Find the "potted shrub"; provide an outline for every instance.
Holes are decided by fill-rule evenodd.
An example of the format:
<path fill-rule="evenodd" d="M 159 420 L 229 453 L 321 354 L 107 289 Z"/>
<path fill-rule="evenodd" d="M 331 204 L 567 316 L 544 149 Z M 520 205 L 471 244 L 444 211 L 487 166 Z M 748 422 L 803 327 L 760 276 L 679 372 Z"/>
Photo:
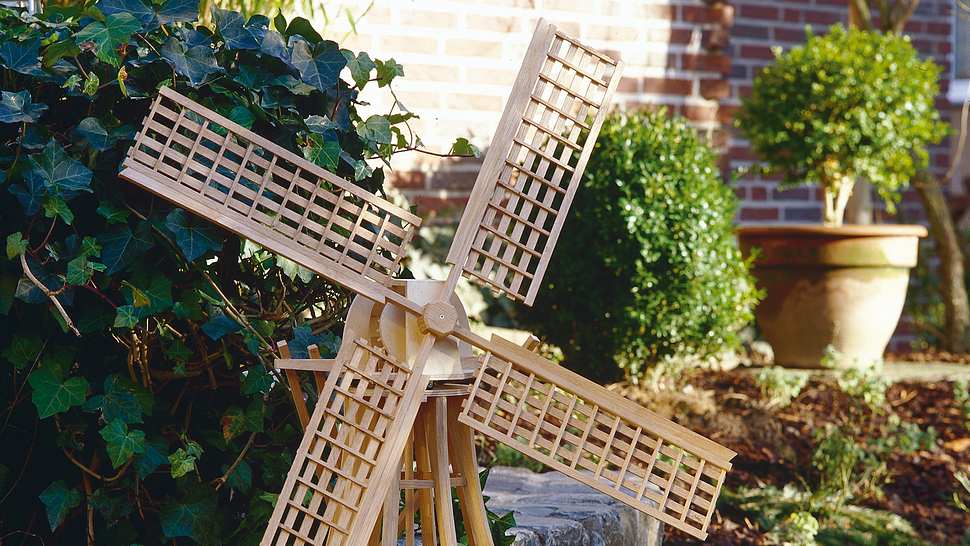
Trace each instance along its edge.
<path fill-rule="evenodd" d="M 928 164 L 927 145 L 938 142 L 948 130 L 934 107 L 939 67 L 930 60 L 921 60 L 907 37 L 834 27 L 827 36 L 808 36 L 806 44 L 781 54 L 755 78 L 751 95 L 744 100 L 737 119 L 738 126 L 764 162 L 765 169 L 782 175 L 781 188 L 810 183 L 821 187 L 824 204 L 821 225 L 746 226 L 738 230 L 744 254 L 756 256 L 754 275 L 766 294 L 755 315 L 780 364 L 816 368 L 827 346 L 836 348 L 846 363 L 880 358 L 896 326 L 904 303 L 910 268 L 916 264 L 918 238 L 926 235 L 924 227 L 912 225 L 841 225 L 846 204 L 857 179 L 867 180 L 877 190 L 891 213 L 909 179 Z"/>

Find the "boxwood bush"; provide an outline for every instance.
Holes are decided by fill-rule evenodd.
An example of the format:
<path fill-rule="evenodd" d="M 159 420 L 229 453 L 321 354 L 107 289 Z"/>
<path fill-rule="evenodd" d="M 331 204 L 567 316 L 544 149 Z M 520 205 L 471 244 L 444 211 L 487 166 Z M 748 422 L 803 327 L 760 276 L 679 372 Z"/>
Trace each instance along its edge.
<path fill-rule="evenodd" d="M 669 356 L 706 355 L 738 344 L 737 332 L 751 319 L 757 292 L 736 244 L 732 223 L 738 200 L 719 175 L 714 153 L 681 117 L 670 117 L 663 110 L 613 114 L 606 119 L 534 308 L 520 312 L 520 321 L 563 350 L 565 365 L 600 380 L 615 378 L 621 369 L 634 379 L 650 364 Z"/>

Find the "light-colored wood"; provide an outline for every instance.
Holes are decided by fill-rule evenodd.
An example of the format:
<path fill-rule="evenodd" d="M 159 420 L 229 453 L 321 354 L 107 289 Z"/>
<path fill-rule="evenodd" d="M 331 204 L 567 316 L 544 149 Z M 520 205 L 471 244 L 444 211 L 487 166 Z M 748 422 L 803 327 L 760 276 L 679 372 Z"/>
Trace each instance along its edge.
<path fill-rule="evenodd" d="M 436 398 L 428 402 L 433 418 L 426 420 L 426 437 L 429 442 L 429 450 L 434 482 L 434 502 L 439 541 L 443 545 L 452 545 L 457 544 L 457 538 L 452 506 L 452 499 L 449 466 L 447 412 L 447 398 Z"/>
<path fill-rule="evenodd" d="M 458 418 L 460 422 L 610 496 L 696 537 L 704 539 L 725 474 L 731 467 L 733 452 L 539 356 L 521 346 L 494 335 L 489 342 L 457 329 L 455 334 L 471 338 L 470 342 L 486 350 L 478 376 Z"/>
<path fill-rule="evenodd" d="M 469 539 L 469 546 L 494 546 L 489 528 L 479 476 L 473 433 L 471 429 L 458 421 L 462 400 L 451 398 L 448 402 L 448 420 L 450 431 L 448 438 L 450 460 L 465 482 L 457 487 L 464 526 Z"/>
<path fill-rule="evenodd" d="M 433 412 L 426 404 L 421 407 L 418 420 L 414 429 L 415 462 L 418 472 L 430 475 L 432 471 L 431 454 L 431 447 L 427 431 L 433 424 Z M 427 546 L 436 546 L 438 542 L 436 524 L 434 513 L 433 484 L 431 488 L 418 489 L 418 497 L 419 515 L 421 527 L 422 543 Z"/>
<path fill-rule="evenodd" d="M 393 204 L 263 138 L 168 88 L 162 88 L 151 112 L 123 164 L 121 177 L 271 250 L 284 255 L 374 301 L 383 301 L 387 284 L 397 268 L 420 223 L 420 218 Z M 201 125 L 192 119 L 203 119 Z"/>
<path fill-rule="evenodd" d="M 621 71 L 621 63 L 589 48 L 557 31 L 553 25 L 540 21 L 525 57 L 463 216 L 448 256 L 448 262 L 462 269 L 465 275 L 500 293 L 529 305 L 533 303 L 607 110 Z"/>

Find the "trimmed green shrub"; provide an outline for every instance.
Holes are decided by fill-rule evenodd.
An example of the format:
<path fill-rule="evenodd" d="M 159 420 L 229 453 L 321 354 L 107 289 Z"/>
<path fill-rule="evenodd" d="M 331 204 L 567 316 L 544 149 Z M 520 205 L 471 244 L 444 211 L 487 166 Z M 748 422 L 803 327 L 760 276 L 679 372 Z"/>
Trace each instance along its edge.
<path fill-rule="evenodd" d="M 751 95 L 744 100 L 736 122 L 767 167 L 784 175 L 783 188 L 807 183 L 820 185 L 825 193 L 824 220 L 826 224 L 840 225 L 854 182 L 860 178 L 872 183 L 892 211 L 901 191 L 917 170 L 926 167 L 928 160 L 927 146 L 940 141 L 947 129 L 934 105 L 941 68 L 931 60 L 921 60 L 908 37 L 853 29 L 848 31 L 836 24 L 825 36 L 808 36 L 806 44 L 777 55 L 775 63 L 766 67 L 755 78 Z"/>
<path fill-rule="evenodd" d="M 566 366 L 601 380 L 616 378 L 620 368 L 636 379 L 648 365 L 666 357 L 691 355 L 702 356 L 738 345 L 737 331 L 751 320 L 757 292 L 736 244 L 733 227 L 737 200 L 732 190 L 720 180 L 714 153 L 681 117 L 668 117 L 665 112 L 614 113 L 606 119 L 534 308 L 520 312 L 520 320 L 563 351 Z"/>

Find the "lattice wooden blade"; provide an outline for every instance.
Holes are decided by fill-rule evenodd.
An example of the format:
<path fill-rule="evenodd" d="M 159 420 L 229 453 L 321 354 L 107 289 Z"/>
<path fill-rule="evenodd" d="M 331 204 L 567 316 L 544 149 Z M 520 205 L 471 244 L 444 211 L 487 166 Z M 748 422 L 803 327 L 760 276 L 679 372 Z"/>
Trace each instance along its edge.
<path fill-rule="evenodd" d="M 395 473 L 399 472 L 401 457 L 428 381 L 421 371 L 421 353 L 413 371 L 360 338 L 353 345 L 349 355 L 341 354 L 316 406 L 261 542 L 263 546 L 307 545 L 362 546 L 367 544 L 379 510 Z M 422 349 L 426 359 L 433 338 L 428 337 Z"/>
<path fill-rule="evenodd" d="M 553 25 L 540 21 L 516 80 L 448 255 L 448 262 L 460 267 L 466 276 L 512 298 L 531 305 L 535 298 L 602 123 L 621 72 L 621 63 L 557 31 Z"/>
<path fill-rule="evenodd" d="M 480 344 L 486 352 L 472 392 L 465 401 L 459 421 L 571 477 L 698 538 L 704 539 L 722 483 L 735 453 L 541 357 L 494 335 L 490 342 Z"/>
<path fill-rule="evenodd" d="M 376 301 L 384 301 L 385 289 L 420 224 L 420 218 L 366 191 L 170 89 L 162 88 L 123 164 L 121 177 L 271 250 L 285 256 L 358 293 Z"/>

